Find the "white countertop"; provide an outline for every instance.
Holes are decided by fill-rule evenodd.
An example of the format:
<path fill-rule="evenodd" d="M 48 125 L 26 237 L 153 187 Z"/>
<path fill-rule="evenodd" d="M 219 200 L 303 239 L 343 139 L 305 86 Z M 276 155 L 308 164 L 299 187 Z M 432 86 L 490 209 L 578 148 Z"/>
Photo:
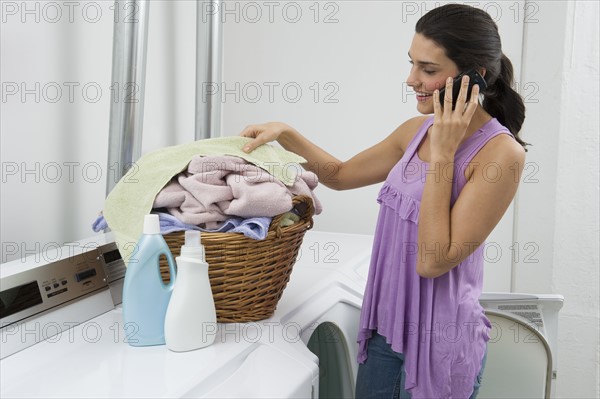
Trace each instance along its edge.
<path fill-rule="evenodd" d="M 198 350 L 182 353 L 171 352 L 165 346 L 133 347 L 127 344 L 126 332 L 123 328 L 122 313 L 120 307 L 0 361 L 1 394 L 2 398 L 17 397 L 174 397 L 205 396 L 209 397 L 234 396 L 237 388 L 241 397 L 306 397 L 298 381 L 312 380 L 318 373 L 317 360 L 300 341 L 279 339 L 285 335 L 278 326 L 258 323 L 236 324 L 221 324 L 214 345 Z M 51 331 L 52 326 L 41 326 L 37 332 L 31 329 L 23 334 L 41 333 L 45 330 Z"/>

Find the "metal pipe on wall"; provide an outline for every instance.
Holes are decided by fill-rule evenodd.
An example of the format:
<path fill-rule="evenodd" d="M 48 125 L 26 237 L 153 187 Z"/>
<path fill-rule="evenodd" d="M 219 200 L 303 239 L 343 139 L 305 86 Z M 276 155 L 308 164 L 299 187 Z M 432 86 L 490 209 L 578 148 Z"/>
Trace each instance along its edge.
<path fill-rule="evenodd" d="M 126 172 L 141 155 L 146 66 L 149 11 L 149 0 L 115 0 L 115 18 L 113 42 L 112 88 L 109 129 L 109 141 L 106 191 L 107 195 Z"/>
<path fill-rule="evenodd" d="M 213 1 L 197 1 L 197 33 L 196 74 L 196 112 L 195 135 L 196 140 L 219 136 L 221 132 L 221 87 L 222 65 L 222 24 L 220 20 L 223 2 L 219 0 Z"/>

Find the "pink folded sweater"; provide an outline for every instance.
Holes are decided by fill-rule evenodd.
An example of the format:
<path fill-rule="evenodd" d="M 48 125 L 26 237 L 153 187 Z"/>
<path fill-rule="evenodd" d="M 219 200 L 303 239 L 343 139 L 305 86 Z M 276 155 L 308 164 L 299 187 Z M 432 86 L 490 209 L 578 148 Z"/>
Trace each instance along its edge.
<path fill-rule="evenodd" d="M 268 172 L 238 157 L 232 156 L 194 156 L 189 164 L 187 170 L 177 175 L 159 192 L 154 201 L 153 208 L 165 208 L 182 222 L 208 228 L 218 228 L 224 221 L 232 216 L 249 217 L 272 217 L 290 211 L 292 207 L 292 197 L 297 194 L 312 197 L 316 215 L 321 212 L 322 206 L 313 191 L 318 184 L 318 178 L 314 173 L 303 170 L 299 172 L 293 185 L 289 188 Z"/>

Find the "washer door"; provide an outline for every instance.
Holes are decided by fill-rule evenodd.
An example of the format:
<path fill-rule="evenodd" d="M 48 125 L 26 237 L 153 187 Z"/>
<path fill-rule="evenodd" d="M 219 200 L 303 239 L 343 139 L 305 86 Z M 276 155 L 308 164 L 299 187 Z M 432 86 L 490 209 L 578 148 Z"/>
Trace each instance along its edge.
<path fill-rule="evenodd" d="M 324 322 L 317 327 L 311 336 L 307 345 L 309 350 L 315 354 L 319 359 L 319 393 L 318 397 L 322 399 L 335 398 L 354 398 L 354 379 L 352 371 L 349 365 L 352 360 L 349 358 L 348 347 L 347 343 L 340 329 L 333 322 Z"/>
<path fill-rule="evenodd" d="M 552 372 L 552 357 L 548 343 L 544 336 L 539 333 L 531 323 L 527 323 L 509 315 L 487 310 L 486 314 L 492 325 L 488 347 L 488 353 L 481 386 L 478 398 L 521 398 L 550 398 L 550 392 Z"/>

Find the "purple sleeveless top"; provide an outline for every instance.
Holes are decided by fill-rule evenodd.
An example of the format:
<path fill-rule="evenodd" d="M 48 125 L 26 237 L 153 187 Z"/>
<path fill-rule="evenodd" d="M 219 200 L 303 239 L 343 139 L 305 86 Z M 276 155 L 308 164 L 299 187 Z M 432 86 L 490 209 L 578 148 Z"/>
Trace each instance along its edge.
<path fill-rule="evenodd" d="M 393 167 L 381 189 L 377 200 L 380 206 L 367 284 L 363 301 L 358 338 L 359 347 L 358 360 L 362 364 L 366 359 L 368 341 L 374 330 L 386 338 L 394 351 L 404 355 L 406 378 L 405 388 L 415 398 L 467 398 L 471 395 L 476 376 L 480 370 L 491 325 L 478 301 L 483 285 L 484 243 L 460 264 L 445 274 L 436 278 L 423 278 L 416 273 L 417 236 L 420 205 L 428 164 L 419 159 L 417 150 L 433 120 L 431 116 L 424 123 L 413 138 L 400 161 Z M 455 155 L 454 176 L 452 186 L 451 205 L 452 207 L 466 182 L 464 173 L 475 154 L 492 138 L 500 134 L 508 134 L 509 130 L 493 118 L 462 143 Z M 443 171 L 436 171 L 443 179 Z"/>

